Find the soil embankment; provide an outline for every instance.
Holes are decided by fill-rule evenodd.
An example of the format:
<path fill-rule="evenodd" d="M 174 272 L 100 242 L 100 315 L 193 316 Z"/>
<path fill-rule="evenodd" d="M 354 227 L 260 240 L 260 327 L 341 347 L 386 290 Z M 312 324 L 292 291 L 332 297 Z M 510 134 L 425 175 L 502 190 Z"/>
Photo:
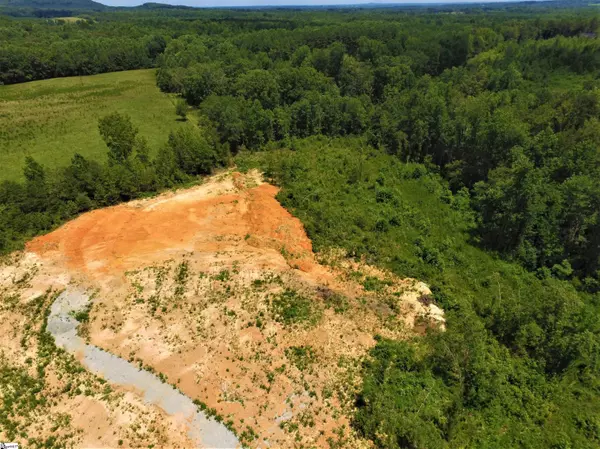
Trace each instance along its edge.
<path fill-rule="evenodd" d="M 151 200 L 136 201 L 87 213 L 50 234 L 35 239 L 28 244 L 28 250 L 62 264 L 69 269 L 86 274 L 101 281 L 111 277 L 121 277 L 125 271 L 138 268 L 188 252 L 205 254 L 207 262 L 218 259 L 220 253 L 235 253 L 253 259 L 252 264 L 257 268 L 287 268 L 288 264 L 281 255 L 283 251 L 292 256 L 296 265 L 306 271 L 314 268 L 311 243 L 304 231 L 302 224 L 285 210 L 275 199 L 277 187 L 261 182 L 258 173 L 248 176 L 226 174 L 211 178 L 204 184 L 188 190 L 166 194 Z M 270 250 L 280 253 L 276 258 Z"/>

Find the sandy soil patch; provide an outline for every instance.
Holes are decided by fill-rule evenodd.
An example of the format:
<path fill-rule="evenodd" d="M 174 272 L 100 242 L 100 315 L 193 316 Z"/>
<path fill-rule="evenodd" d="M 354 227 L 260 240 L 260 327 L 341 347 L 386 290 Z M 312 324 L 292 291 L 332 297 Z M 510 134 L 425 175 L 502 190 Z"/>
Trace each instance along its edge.
<path fill-rule="evenodd" d="M 166 415 L 161 409 L 144 404 L 136 394 L 110 386 L 101 379 L 86 372 L 74 358 L 56 348 L 43 332 L 45 313 L 56 294 L 67 282 L 65 275 L 45 267 L 32 253 L 14 255 L 0 263 L 0 321 L 10 324 L 10 332 L 0 332 L 0 441 L 12 441 L 20 443 L 22 447 L 92 447 L 96 448 L 141 447 L 187 448 L 192 446 L 186 435 L 186 429 Z"/>

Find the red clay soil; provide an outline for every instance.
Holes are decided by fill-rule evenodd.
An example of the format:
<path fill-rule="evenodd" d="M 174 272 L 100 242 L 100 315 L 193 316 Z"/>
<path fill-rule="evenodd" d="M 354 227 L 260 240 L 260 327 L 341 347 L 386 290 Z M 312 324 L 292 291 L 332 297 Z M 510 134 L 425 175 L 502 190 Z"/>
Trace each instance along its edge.
<path fill-rule="evenodd" d="M 233 249 L 246 251 L 272 249 L 288 255 L 287 262 L 304 271 L 310 271 L 314 266 L 311 243 L 300 221 L 287 212 L 275 199 L 278 189 L 270 184 L 262 184 L 245 189 L 243 183 L 250 179 L 236 174 L 232 179 L 208 183 L 180 193 L 170 193 L 153 199 L 133 202 L 86 213 L 51 233 L 37 238 L 28 243 L 27 250 L 34 252 L 46 259 L 50 258 L 65 265 L 70 269 L 85 273 L 94 278 L 121 274 L 128 270 L 135 269 L 186 251 L 214 253 Z"/>

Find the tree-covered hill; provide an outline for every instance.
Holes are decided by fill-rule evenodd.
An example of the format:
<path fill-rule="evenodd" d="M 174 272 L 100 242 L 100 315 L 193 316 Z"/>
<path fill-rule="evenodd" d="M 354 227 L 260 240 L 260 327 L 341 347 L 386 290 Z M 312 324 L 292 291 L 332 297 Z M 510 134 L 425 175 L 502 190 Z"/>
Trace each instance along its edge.
<path fill-rule="evenodd" d="M 94 10 L 98 11 L 106 8 L 106 6 L 100 3 L 90 0 L 0 0 L 0 6 L 15 7 L 19 7 L 55 9 L 73 9 Z"/>
<path fill-rule="evenodd" d="M 193 9 L 193 7 L 184 6 L 178 5 L 174 5 L 157 2 L 147 2 L 134 8 L 140 10 L 158 10 L 163 9 L 176 10 L 180 10 Z"/>
<path fill-rule="evenodd" d="M 69 17 L 84 12 L 97 12 L 111 9 L 100 3 L 90 0 L 0 0 L 0 14 L 5 14 L 18 17 Z"/>

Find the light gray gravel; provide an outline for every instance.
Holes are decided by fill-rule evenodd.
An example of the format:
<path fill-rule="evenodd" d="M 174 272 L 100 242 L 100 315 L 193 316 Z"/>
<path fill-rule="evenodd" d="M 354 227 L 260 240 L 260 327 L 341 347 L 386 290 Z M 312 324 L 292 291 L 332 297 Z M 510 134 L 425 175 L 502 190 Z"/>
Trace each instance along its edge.
<path fill-rule="evenodd" d="M 219 449 L 242 447 L 234 434 L 222 424 L 198 410 L 191 399 L 169 385 L 162 382 L 158 377 L 131 364 L 127 361 L 85 342 L 77 333 L 78 321 L 70 314 L 85 308 L 90 302 L 89 296 L 84 292 L 73 290 L 65 290 L 52 304 L 46 330 L 55 338 L 56 344 L 71 353 L 83 354 L 82 362 L 87 369 L 114 384 L 135 388 L 144 394 L 145 403 L 159 406 L 168 414 L 184 420 L 188 428 L 188 437 L 197 443 L 197 447 Z"/>

